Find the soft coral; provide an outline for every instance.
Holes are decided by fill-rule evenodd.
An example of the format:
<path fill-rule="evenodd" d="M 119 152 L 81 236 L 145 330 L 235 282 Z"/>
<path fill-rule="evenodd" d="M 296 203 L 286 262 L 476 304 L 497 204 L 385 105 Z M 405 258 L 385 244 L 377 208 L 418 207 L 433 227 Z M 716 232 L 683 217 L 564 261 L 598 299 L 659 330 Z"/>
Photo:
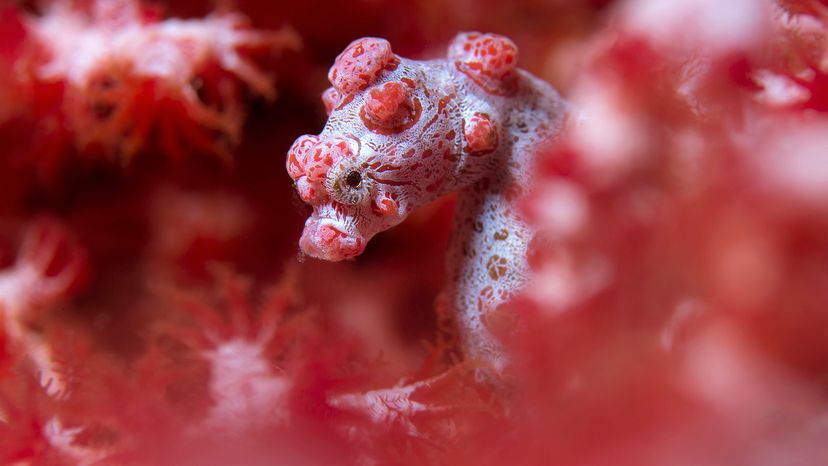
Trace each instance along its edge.
<path fill-rule="evenodd" d="M 52 308 L 73 295 L 83 283 L 88 274 L 88 269 L 85 251 L 71 236 L 68 230 L 56 221 L 44 218 L 33 222 L 26 230 L 15 265 L 0 272 L 0 311 L 8 344 L 19 347 L 22 353 L 32 359 L 44 384 L 52 384 L 52 390 L 61 391 L 63 384 L 59 375 L 53 372 L 51 348 L 43 339 L 39 324 L 42 319 L 41 310 Z"/>
<path fill-rule="evenodd" d="M 41 137 L 58 138 L 57 150 L 66 150 L 64 141 L 72 143 L 83 153 L 116 157 L 125 162 L 145 147 L 160 147 L 169 157 L 179 158 L 192 151 L 211 153 L 228 160 L 230 148 L 239 144 L 244 113 L 242 92 L 245 86 L 257 95 L 272 99 L 275 94 L 271 77 L 246 58 L 247 53 L 298 47 L 298 39 L 292 31 L 269 32 L 250 29 L 247 19 L 239 13 L 219 12 L 202 19 L 160 19 L 158 14 L 134 0 L 78 2 L 58 0 L 48 3 L 43 14 L 25 16 L 24 21 L 27 37 L 26 52 L 17 59 L 12 81 L 20 93 L 40 102 L 39 88 L 56 86 L 54 98 L 47 103 L 55 123 L 51 129 L 41 126 Z M 159 142 L 156 146 L 149 142 L 153 131 L 158 131 Z"/>
<path fill-rule="evenodd" d="M 290 365 L 290 348 L 301 345 L 303 328 L 308 329 L 308 314 L 300 312 L 290 317 L 285 316 L 294 307 L 291 286 L 286 282 L 271 288 L 261 296 L 261 304 L 255 307 L 251 301 L 251 282 L 224 266 L 212 266 L 217 285 L 216 296 L 202 296 L 192 292 L 177 292 L 166 290 L 164 294 L 171 294 L 172 306 L 184 314 L 161 333 L 183 345 L 187 352 L 193 352 L 206 363 L 208 370 L 207 389 L 211 402 L 203 420 L 199 424 L 198 435 L 240 435 L 246 432 L 267 430 L 285 425 L 290 419 L 290 393 L 294 385 L 291 375 L 285 365 Z"/>

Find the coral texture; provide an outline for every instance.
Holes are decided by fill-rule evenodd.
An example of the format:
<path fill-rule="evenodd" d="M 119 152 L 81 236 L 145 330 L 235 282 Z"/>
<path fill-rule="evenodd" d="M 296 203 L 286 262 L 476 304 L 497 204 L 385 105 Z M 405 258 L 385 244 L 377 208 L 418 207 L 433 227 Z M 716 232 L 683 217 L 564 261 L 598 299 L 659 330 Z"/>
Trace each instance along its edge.
<path fill-rule="evenodd" d="M 61 98 L 50 116 L 57 122 L 53 137 L 60 139 L 62 130 L 80 151 L 87 154 L 102 154 L 126 162 L 145 147 L 152 131 L 158 131 L 160 145 L 166 153 L 179 159 L 193 149 L 229 159 L 231 148 L 239 144 L 244 114 L 242 84 L 257 95 L 272 99 L 275 95 L 272 78 L 243 54 L 242 50 L 278 50 L 298 47 L 298 39 L 291 31 L 269 32 L 252 30 L 246 17 L 238 13 L 220 12 L 202 19 L 162 19 L 157 13 L 134 0 L 95 0 L 84 6 L 68 0 L 48 1 L 42 13 L 21 18 L 26 34 L 22 57 L 13 73 L 11 86 L 20 95 L 32 94 L 42 87 L 59 85 Z M 28 100 L 39 99 L 33 94 Z"/>
<path fill-rule="evenodd" d="M 38 320 L 42 320 L 40 313 L 54 311 L 58 303 L 69 298 L 81 282 L 85 273 L 86 261 L 83 249 L 71 240 L 65 228 L 52 220 L 42 219 L 32 224 L 25 233 L 14 266 L 0 272 L 0 318 L 3 322 L 8 343 L 24 354 L 28 354 L 40 375 L 40 383 L 56 394 L 64 390 L 64 382 L 59 374 L 55 373 L 52 350 L 38 330 Z"/>

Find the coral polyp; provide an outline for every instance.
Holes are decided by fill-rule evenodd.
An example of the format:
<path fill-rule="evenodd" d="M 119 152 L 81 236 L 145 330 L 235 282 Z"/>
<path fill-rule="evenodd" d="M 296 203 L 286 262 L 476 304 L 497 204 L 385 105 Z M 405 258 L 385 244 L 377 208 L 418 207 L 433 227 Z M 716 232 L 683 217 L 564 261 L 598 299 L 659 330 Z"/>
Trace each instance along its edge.
<path fill-rule="evenodd" d="M 134 0 L 95 0 L 82 9 L 70 1 L 59 0 L 48 4 L 42 14 L 27 16 L 24 21 L 28 34 L 30 55 L 26 69 L 17 71 L 20 87 L 57 83 L 63 87 L 63 98 L 58 110 L 76 147 L 85 153 L 100 153 L 126 161 L 145 147 L 156 130 L 164 152 L 179 159 L 191 151 L 204 152 L 230 159 L 229 151 L 239 143 L 245 114 L 244 91 L 269 99 L 275 96 L 273 78 L 244 54 L 251 51 L 272 52 L 298 47 L 298 38 L 288 29 L 277 32 L 258 31 L 250 28 L 248 19 L 240 13 L 218 12 L 201 19 L 162 19 L 153 11 Z"/>

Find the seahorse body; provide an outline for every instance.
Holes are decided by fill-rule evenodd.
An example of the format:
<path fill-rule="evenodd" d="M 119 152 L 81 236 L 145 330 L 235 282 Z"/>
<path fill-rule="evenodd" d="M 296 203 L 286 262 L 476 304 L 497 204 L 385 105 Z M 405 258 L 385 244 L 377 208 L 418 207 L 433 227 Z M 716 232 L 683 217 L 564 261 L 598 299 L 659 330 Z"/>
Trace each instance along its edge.
<path fill-rule="evenodd" d="M 334 261 L 356 257 L 375 234 L 400 223 L 413 210 L 448 192 L 459 191 L 454 230 L 447 257 L 448 284 L 444 296 L 459 330 L 461 346 L 466 356 L 502 369 L 506 361 L 498 344 L 484 325 L 486 315 L 524 285 L 528 276 L 526 253 L 533 231 L 513 209 L 513 201 L 524 193 L 532 176 L 534 155 L 540 146 L 560 132 L 566 107 L 554 88 L 517 67 L 517 48 L 508 38 L 490 34 L 460 33 L 449 46 L 447 59 L 416 61 L 397 57 L 386 40 L 366 37 L 353 42 L 339 55 L 328 76 L 333 86 L 322 94 L 329 118 L 321 134 L 300 136 L 288 152 L 287 167 L 302 200 L 314 207 L 300 240 L 300 248 L 309 256 Z"/>

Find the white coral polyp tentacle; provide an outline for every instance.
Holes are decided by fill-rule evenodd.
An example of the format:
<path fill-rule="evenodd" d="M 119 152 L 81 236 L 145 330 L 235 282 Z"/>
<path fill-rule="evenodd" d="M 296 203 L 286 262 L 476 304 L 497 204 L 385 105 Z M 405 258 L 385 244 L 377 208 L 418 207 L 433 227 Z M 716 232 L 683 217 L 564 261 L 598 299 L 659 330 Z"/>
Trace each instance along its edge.
<path fill-rule="evenodd" d="M 204 353 L 210 365 L 209 391 L 214 403 L 209 412 L 205 425 L 212 430 L 233 434 L 240 435 L 252 428 L 270 425 L 281 425 L 288 421 L 285 398 L 292 387 L 291 379 L 278 373 L 265 357 L 263 342 L 237 339 L 219 343 L 213 350 Z"/>
<path fill-rule="evenodd" d="M 415 393 L 426 391 L 445 381 L 450 373 L 447 372 L 432 378 L 390 388 L 373 390 L 361 393 L 351 393 L 334 396 L 329 401 L 331 405 L 339 409 L 356 410 L 365 413 L 372 422 L 381 425 L 394 425 L 402 427 L 406 434 L 416 438 L 423 436 L 412 420 L 414 416 L 425 413 L 434 414 L 454 412 L 463 407 L 456 405 L 435 405 L 414 400 Z"/>
<path fill-rule="evenodd" d="M 76 445 L 76 440 L 79 434 L 83 433 L 84 427 L 65 427 L 58 418 L 52 418 L 47 421 L 43 427 L 43 437 L 49 444 L 54 449 L 67 457 L 72 459 L 77 466 L 89 466 L 99 464 L 111 453 L 105 449 L 97 448 L 87 448 Z"/>
<path fill-rule="evenodd" d="M 40 381 L 52 395 L 62 392 L 65 384 L 60 375 L 54 370 L 51 349 L 38 332 L 28 328 L 40 310 L 54 305 L 65 297 L 82 272 L 84 262 L 79 251 L 70 250 L 68 262 L 55 273 L 50 275 L 50 270 L 58 254 L 59 248 L 67 242 L 66 233 L 57 225 L 47 221 L 41 221 L 33 224 L 26 232 L 20 247 L 17 261 L 12 267 L 0 272 L 0 317 L 2 317 L 4 329 L 10 340 L 28 356 L 40 374 Z"/>
<path fill-rule="evenodd" d="M 198 337 L 192 339 L 190 346 L 203 357 L 209 368 L 208 390 L 212 403 L 204 419 L 193 427 L 192 434 L 199 437 L 203 435 L 239 438 L 253 432 L 282 427 L 290 421 L 289 396 L 294 386 L 294 378 L 273 362 L 274 358 L 283 356 L 281 345 L 273 345 L 281 324 L 286 302 L 281 301 L 283 296 L 278 289 L 271 290 L 259 309 L 254 310 L 250 303 L 250 283 L 227 269 L 215 267 L 218 290 L 217 300 L 222 303 L 220 309 L 198 297 L 183 296 L 179 305 L 196 319 Z"/>

